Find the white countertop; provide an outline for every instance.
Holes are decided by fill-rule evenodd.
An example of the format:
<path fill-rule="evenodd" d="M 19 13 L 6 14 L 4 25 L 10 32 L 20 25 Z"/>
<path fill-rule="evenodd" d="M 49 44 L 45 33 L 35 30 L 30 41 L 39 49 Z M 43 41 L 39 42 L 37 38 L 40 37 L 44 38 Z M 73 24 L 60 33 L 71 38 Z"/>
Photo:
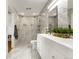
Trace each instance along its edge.
<path fill-rule="evenodd" d="M 71 49 L 73 49 L 73 39 L 67 38 L 62 38 L 58 37 L 48 34 L 37 34 L 40 35 L 49 39 L 54 41 L 58 43 Z"/>

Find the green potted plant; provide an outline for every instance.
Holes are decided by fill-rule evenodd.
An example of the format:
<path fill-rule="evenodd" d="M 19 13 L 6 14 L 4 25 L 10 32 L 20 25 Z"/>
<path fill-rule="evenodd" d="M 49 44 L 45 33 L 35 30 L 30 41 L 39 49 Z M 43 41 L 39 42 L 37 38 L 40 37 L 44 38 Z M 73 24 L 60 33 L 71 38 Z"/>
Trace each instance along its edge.
<path fill-rule="evenodd" d="M 52 30 L 51 31 L 55 37 L 56 36 L 66 38 L 67 38 L 71 37 L 69 36 L 73 34 L 73 30 L 68 28 L 55 28 Z"/>

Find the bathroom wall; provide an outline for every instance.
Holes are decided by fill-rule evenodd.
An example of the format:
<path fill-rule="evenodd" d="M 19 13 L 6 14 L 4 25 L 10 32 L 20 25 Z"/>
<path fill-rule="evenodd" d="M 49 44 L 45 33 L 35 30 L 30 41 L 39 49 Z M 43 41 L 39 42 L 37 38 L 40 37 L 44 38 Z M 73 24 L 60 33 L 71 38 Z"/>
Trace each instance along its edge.
<path fill-rule="evenodd" d="M 40 22 L 40 26 L 41 24 L 40 29 L 41 33 L 46 33 L 47 30 L 48 32 L 48 12 L 46 11 L 43 13 L 42 14 L 39 18 Z"/>
<path fill-rule="evenodd" d="M 12 43 L 12 48 L 16 47 L 15 46 L 15 42 L 14 33 L 14 26 L 17 19 L 16 16 L 17 18 L 17 14 L 15 13 L 8 13 L 8 16 L 6 17 L 8 17 L 6 21 L 6 31 L 7 35 L 6 33 L 7 37 L 7 41 L 8 39 L 8 35 L 12 35 L 12 41 L 11 39 Z"/>
<path fill-rule="evenodd" d="M 45 33 L 47 30 L 47 20 L 45 16 L 41 16 L 40 23 L 41 21 L 40 25 L 41 24 L 40 30 L 41 28 L 41 33 Z"/>
<path fill-rule="evenodd" d="M 71 28 L 73 28 L 73 0 L 68 0 L 68 14 L 69 18 L 68 16 L 69 20 L 69 24 L 71 25 Z"/>
<path fill-rule="evenodd" d="M 57 16 L 50 16 L 48 20 L 49 22 L 49 27 L 51 23 L 51 29 L 57 28 L 58 27 L 58 23 Z"/>
<path fill-rule="evenodd" d="M 32 40 L 36 40 L 37 36 L 37 29 L 38 21 L 38 17 L 22 17 L 18 15 L 15 13 L 10 13 L 12 14 L 8 14 L 7 25 L 6 29 L 7 27 L 7 40 L 8 38 L 9 33 L 11 36 L 12 34 L 12 48 L 14 48 L 18 42 L 20 43 L 21 42 L 28 43 Z M 17 25 L 18 33 L 18 39 L 17 41 L 14 37 L 14 27 L 15 23 Z"/>
<path fill-rule="evenodd" d="M 72 10 L 71 17 L 71 28 L 73 28 L 73 12 Z"/>
<path fill-rule="evenodd" d="M 52 27 L 53 30 L 54 27 L 54 17 L 49 17 L 49 27 Z"/>
<path fill-rule="evenodd" d="M 73 27 L 73 9 L 71 7 L 68 11 L 68 15 L 69 23 L 71 26 L 72 29 Z"/>
<path fill-rule="evenodd" d="M 18 40 L 22 42 L 29 43 L 30 43 L 31 40 L 36 40 L 37 36 L 37 17 L 19 17 L 19 20 L 21 21 L 17 22 L 18 24 L 18 36 L 19 36 Z"/>
<path fill-rule="evenodd" d="M 58 27 L 68 27 L 69 23 L 68 18 L 68 0 L 62 0 L 61 3 L 59 3 L 57 7 L 58 7 Z"/>

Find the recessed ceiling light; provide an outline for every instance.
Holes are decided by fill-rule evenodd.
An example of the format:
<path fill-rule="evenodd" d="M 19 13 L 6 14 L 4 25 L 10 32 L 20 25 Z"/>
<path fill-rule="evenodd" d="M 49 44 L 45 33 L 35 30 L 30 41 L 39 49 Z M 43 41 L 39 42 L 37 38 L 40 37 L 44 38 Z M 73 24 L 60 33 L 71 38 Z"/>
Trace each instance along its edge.
<path fill-rule="evenodd" d="M 31 10 L 31 8 L 26 8 L 26 10 Z"/>
<path fill-rule="evenodd" d="M 33 13 L 33 15 L 38 15 L 38 13 Z"/>
<path fill-rule="evenodd" d="M 24 13 L 20 13 L 20 15 L 24 15 Z"/>
<path fill-rule="evenodd" d="M 33 13 L 33 15 L 36 15 L 36 13 Z"/>

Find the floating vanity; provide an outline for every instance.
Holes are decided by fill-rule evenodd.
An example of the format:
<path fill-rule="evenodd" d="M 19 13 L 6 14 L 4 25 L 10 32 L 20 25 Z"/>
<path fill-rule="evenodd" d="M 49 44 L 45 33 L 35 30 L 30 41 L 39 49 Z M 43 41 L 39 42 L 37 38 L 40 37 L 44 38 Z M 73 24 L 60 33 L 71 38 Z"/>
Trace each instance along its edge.
<path fill-rule="evenodd" d="M 49 34 L 38 34 L 37 39 L 37 49 L 41 57 L 41 59 L 73 59 L 73 40 L 69 38 L 62 38 L 53 36 Z"/>

